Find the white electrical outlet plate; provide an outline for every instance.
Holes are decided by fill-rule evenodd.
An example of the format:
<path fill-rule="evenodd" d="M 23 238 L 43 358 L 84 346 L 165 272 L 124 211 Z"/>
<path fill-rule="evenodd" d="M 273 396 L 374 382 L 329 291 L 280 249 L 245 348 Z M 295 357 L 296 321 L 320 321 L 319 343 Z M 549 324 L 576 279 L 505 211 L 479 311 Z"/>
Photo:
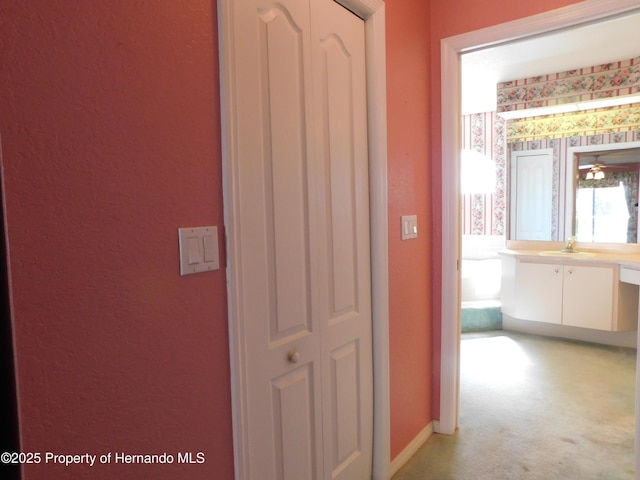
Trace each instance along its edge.
<path fill-rule="evenodd" d="M 216 225 L 215 226 L 199 227 L 179 228 L 180 272 L 182 276 L 196 273 L 210 271 L 219 269 L 219 261 L 218 234 Z"/>

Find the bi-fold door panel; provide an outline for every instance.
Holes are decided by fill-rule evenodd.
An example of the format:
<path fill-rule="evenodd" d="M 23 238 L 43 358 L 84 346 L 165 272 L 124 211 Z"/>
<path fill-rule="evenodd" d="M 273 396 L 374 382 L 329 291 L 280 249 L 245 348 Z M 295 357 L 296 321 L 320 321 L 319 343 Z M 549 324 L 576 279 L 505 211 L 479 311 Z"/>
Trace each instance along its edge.
<path fill-rule="evenodd" d="M 313 173 L 313 152 L 310 110 L 312 103 L 310 82 L 311 70 L 309 6 L 300 1 L 286 0 L 275 3 L 257 0 L 234 3 L 237 94 L 234 98 L 238 115 L 234 125 L 242 141 L 237 143 L 238 166 L 236 172 L 240 222 L 242 307 L 239 313 L 244 322 L 246 361 L 246 376 L 241 377 L 247 391 L 246 420 L 249 477 L 263 480 L 310 480 L 323 478 L 320 342 L 319 322 L 314 316 L 313 282 L 317 274 L 313 265 L 314 239 Z"/>
<path fill-rule="evenodd" d="M 250 0 L 234 3 L 238 87 L 236 128 L 243 141 L 237 143 L 238 167 L 230 174 L 238 182 L 243 301 L 239 314 L 244 321 L 247 376 L 242 376 L 248 395 L 246 406 L 250 478 L 270 480 L 334 479 L 351 480 L 370 478 L 372 439 L 372 378 L 368 171 L 364 21 L 331 0 L 314 0 L 310 2 Z"/>
<path fill-rule="evenodd" d="M 313 36 L 315 99 L 321 121 L 316 130 L 319 139 L 316 158 L 324 165 L 326 252 L 326 306 L 322 309 L 323 349 L 327 357 L 323 362 L 323 397 L 325 457 L 325 478 L 345 480 L 370 478 L 372 457 L 372 380 L 369 211 L 365 44 L 364 22 L 334 2 L 323 2 L 323 8 L 314 13 Z M 318 5 L 312 2 L 312 11 Z"/>

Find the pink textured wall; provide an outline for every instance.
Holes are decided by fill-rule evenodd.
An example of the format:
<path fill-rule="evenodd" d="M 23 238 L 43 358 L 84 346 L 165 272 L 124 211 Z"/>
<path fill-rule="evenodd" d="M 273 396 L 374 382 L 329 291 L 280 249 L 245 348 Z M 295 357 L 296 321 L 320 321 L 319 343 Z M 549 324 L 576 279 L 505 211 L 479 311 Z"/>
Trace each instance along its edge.
<path fill-rule="evenodd" d="M 224 270 L 181 278 L 179 274 L 177 227 L 223 224 L 215 1 L 168 2 L 117 0 L 67 2 L 4 0 L 0 5 L 0 128 L 5 199 L 23 450 L 72 454 L 117 452 L 146 453 L 205 452 L 203 465 L 123 465 L 73 466 L 31 465 L 24 468 L 25 479 L 117 479 L 233 478 L 233 462 Z"/>
<path fill-rule="evenodd" d="M 389 209 L 390 335 L 391 429 L 391 456 L 392 460 L 433 418 L 431 403 L 432 377 L 431 325 L 431 276 L 430 265 L 432 234 L 429 179 L 430 159 L 428 83 L 429 85 L 429 4 L 421 0 L 392 0 L 386 4 L 387 49 Z M 418 239 L 401 241 L 401 216 L 418 214 Z"/>
<path fill-rule="evenodd" d="M 442 192 L 441 180 L 442 176 L 441 135 L 440 119 L 441 115 L 441 97 L 440 41 L 445 38 L 552 10 L 580 2 L 580 0 L 533 0 L 525 2 L 514 2 L 510 0 L 487 0 L 480 2 L 476 0 L 456 0 L 438 1 L 432 0 L 430 13 L 431 25 L 431 37 L 430 118 L 432 173 L 431 179 L 433 218 L 433 254 L 431 268 L 434 280 L 432 290 L 434 319 L 433 330 L 434 378 L 433 401 L 435 418 L 439 418 L 440 404 L 440 347 L 441 321 L 450 321 L 450 319 L 440 319 L 442 286 L 440 280 L 442 264 L 441 260 L 442 244 L 441 240 L 442 230 L 441 204 Z"/>

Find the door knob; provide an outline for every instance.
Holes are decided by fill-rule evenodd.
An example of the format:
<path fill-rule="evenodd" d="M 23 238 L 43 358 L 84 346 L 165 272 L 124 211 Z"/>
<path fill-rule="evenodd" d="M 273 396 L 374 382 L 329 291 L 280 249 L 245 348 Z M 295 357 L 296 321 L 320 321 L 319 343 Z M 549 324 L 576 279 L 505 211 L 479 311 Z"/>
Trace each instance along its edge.
<path fill-rule="evenodd" d="M 296 350 L 291 350 L 293 351 L 289 351 L 287 355 L 287 359 L 289 363 L 294 364 L 298 363 L 300 356 L 299 352 Z"/>

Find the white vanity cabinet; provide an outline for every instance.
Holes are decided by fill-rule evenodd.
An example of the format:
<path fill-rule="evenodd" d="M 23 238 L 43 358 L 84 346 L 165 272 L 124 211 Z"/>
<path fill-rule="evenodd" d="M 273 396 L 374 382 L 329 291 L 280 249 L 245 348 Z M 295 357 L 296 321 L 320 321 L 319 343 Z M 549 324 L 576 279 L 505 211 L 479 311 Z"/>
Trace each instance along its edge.
<path fill-rule="evenodd" d="M 618 266 L 587 266 L 563 265 L 563 292 L 562 321 L 563 325 L 604 330 L 616 330 L 616 324 L 618 317 L 618 312 L 614 311 L 614 298 L 618 296 L 617 274 Z"/>
<path fill-rule="evenodd" d="M 518 319 L 575 327 L 609 331 L 634 330 L 637 324 L 638 298 L 638 289 L 619 281 L 619 268 L 618 264 L 583 263 L 579 261 L 558 261 L 554 259 L 530 257 L 522 258 L 503 258 L 503 313 Z"/>

